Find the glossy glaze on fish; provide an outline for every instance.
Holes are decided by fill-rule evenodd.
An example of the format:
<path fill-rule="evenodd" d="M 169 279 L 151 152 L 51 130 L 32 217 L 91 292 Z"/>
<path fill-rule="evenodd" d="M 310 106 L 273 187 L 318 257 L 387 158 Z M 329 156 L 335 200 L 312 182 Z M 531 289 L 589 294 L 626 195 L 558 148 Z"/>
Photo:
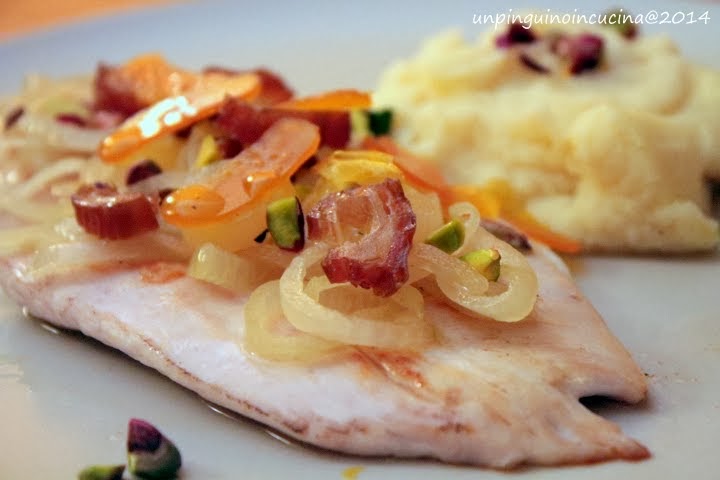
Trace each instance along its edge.
<path fill-rule="evenodd" d="M 614 459 L 643 459 L 649 455 L 647 449 L 621 432 L 618 426 L 587 410 L 577 398 L 599 394 L 634 403 L 643 399 L 647 389 L 644 375 L 553 256 L 538 248 L 529 258 L 540 279 L 540 296 L 531 317 L 514 324 L 469 318 L 439 302 L 427 301 L 426 310 L 438 333 L 439 344 L 420 354 L 406 354 L 366 348 L 353 350 L 351 354 L 309 366 L 270 362 L 250 355 L 242 347 L 242 307 L 245 299 L 183 276 L 165 283 L 146 283 L 137 268 L 33 282 L 23 275 L 23 259 L 5 261 L 0 269 L 0 280 L 8 295 L 36 316 L 63 327 L 78 330 L 155 369 L 212 402 L 252 418 L 310 444 L 352 454 L 435 458 L 443 461 L 506 468 L 522 464 L 553 465 L 582 463 Z"/>

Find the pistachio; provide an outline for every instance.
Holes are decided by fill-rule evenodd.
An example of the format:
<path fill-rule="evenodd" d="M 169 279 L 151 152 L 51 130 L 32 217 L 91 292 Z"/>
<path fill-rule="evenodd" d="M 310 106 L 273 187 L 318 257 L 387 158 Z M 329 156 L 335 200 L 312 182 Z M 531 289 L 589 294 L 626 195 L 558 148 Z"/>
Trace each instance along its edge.
<path fill-rule="evenodd" d="M 294 251 L 300 251 L 304 245 L 304 217 L 300 202 L 296 197 L 287 197 L 270 203 L 267 207 L 266 219 L 268 230 L 276 244 L 282 249 Z"/>
<path fill-rule="evenodd" d="M 501 257 L 499 251 L 496 249 L 489 248 L 487 249 L 482 249 L 471 252 L 461 257 L 461 259 L 469 264 L 477 271 L 491 281 L 497 281 L 500 275 L 500 261 Z"/>
<path fill-rule="evenodd" d="M 138 419 L 131 419 L 128 426 L 127 450 L 128 454 L 128 470 L 131 474 L 141 478 L 154 479 L 163 479 L 174 478 L 181 465 L 181 455 L 176 446 L 155 427 L 146 421 Z"/>
<path fill-rule="evenodd" d="M 82 470 L 78 475 L 78 480 L 121 480 L 125 469 L 125 465 L 92 465 L 94 466 L 89 466 Z"/>
<path fill-rule="evenodd" d="M 465 232 L 463 224 L 457 220 L 453 219 L 432 233 L 425 241 L 425 243 L 434 246 L 447 253 L 452 253 L 461 247 L 464 241 Z"/>
<path fill-rule="evenodd" d="M 391 131 L 393 115 L 393 111 L 389 109 L 382 109 L 384 110 L 370 111 L 367 112 L 368 126 L 371 133 L 375 136 L 387 135 Z"/>

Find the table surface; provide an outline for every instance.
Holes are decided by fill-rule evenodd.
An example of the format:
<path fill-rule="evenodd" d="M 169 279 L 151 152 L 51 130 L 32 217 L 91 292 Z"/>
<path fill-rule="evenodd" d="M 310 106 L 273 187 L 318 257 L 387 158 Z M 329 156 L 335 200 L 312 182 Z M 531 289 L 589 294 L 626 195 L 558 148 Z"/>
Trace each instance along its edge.
<path fill-rule="evenodd" d="M 9 0 L 0 2 L 0 41 L 2 40 L 73 21 L 155 5 L 161 5 L 178 2 L 176 0 L 59 0 L 55 1 L 41 0 Z"/>

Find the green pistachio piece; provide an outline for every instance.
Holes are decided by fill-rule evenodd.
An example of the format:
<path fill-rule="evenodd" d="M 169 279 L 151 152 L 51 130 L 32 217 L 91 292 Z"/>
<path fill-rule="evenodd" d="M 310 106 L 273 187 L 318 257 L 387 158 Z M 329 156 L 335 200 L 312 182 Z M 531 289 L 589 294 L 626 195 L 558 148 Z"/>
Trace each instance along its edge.
<path fill-rule="evenodd" d="M 268 230 L 276 244 L 283 249 L 295 251 L 300 251 L 304 245 L 304 218 L 300 203 L 297 197 L 288 197 L 271 202 L 267 207 L 266 218 Z"/>
<path fill-rule="evenodd" d="M 501 257 L 499 251 L 496 249 L 481 249 L 469 253 L 459 258 L 471 265 L 474 269 L 491 281 L 497 281 L 500 275 L 500 261 Z"/>
<path fill-rule="evenodd" d="M 128 471 L 135 476 L 146 479 L 169 479 L 174 478 L 182 463 L 180 453 L 176 446 L 151 424 L 145 421 L 137 419 L 131 419 L 129 423 L 127 445 L 128 457 Z"/>
<path fill-rule="evenodd" d="M 457 250 L 463 244 L 465 235 L 463 224 L 457 220 L 453 219 L 432 233 L 425 241 L 425 243 L 434 246 L 447 253 L 451 253 Z"/>
<path fill-rule="evenodd" d="M 371 133 L 376 136 L 386 135 L 390 133 L 392 126 L 393 112 L 389 109 L 382 109 L 384 110 L 371 111 L 367 111 L 368 127 Z"/>
<path fill-rule="evenodd" d="M 95 465 L 84 468 L 78 475 L 78 480 L 121 480 L 125 469 L 125 465 Z"/>

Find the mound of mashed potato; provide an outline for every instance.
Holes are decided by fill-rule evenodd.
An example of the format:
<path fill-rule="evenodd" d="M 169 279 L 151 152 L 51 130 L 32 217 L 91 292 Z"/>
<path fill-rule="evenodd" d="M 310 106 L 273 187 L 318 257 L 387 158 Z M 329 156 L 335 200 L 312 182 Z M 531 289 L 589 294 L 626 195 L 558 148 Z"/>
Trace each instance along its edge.
<path fill-rule="evenodd" d="M 532 28 L 540 36 L 562 28 L 563 33 L 591 32 L 605 40 L 601 67 L 574 76 L 564 72 L 539 73 L 520 62 L 515 48 L 501 49 L 495 45 L 501 29 L 482 36 L 476 43 L 468 43 L 459 32 L 448 32 L 428 41 L 414 58 L 399 62 L 383 73 L 373 103 L 395 110 L 393 135 L 401 145 L 442 165 L 450 182 L 483 184 L 494 179 L 505 179 L 525 198 L 528 211 L 551 229 L 581 241 L 587 250 L 654 252 L 687 252 L 712 250 L 718 245 L 718 223 L 709 216 L 710 200 L 704 177 L 720 178 L 720 73 L 687 62 L 667 37 L 641 37 L 629 40 L 610 29 L 585 25 L 567 26 L 537 25 Z"/>

